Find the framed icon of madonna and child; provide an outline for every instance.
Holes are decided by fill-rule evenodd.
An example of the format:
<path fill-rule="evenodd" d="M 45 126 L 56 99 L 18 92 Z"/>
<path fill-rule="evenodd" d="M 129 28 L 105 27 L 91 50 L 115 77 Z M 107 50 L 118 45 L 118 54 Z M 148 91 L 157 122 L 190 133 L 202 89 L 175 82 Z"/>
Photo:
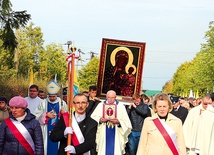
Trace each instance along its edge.
<path fill-rule="evenodd" d="M 103 38 L 100 56 L 100 61 L 98 78 L 98 82 L 97 84 L 99 89 L 98 92 L 98 96 L 104 97 L 109 90 L 113 90 L 116 92 L 117 96 L 121 96 L 123 98 L 131 97 L 134 93 L 140 93 L 144 62 L 145 52 L 146 43 L 142 42 L 135 42 L 131 41 L 119 40 Z"/>

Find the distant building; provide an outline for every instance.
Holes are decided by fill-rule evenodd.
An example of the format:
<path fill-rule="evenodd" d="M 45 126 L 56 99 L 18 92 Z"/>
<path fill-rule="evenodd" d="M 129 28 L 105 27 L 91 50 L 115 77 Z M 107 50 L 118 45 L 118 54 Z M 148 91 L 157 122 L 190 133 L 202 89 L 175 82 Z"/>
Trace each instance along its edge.
<path fill-rule="evenodd" d="M 153 96 L 157 94 L 163 92 L 159 90 L 142 90 L 142 92 L 148 96 Z"/>

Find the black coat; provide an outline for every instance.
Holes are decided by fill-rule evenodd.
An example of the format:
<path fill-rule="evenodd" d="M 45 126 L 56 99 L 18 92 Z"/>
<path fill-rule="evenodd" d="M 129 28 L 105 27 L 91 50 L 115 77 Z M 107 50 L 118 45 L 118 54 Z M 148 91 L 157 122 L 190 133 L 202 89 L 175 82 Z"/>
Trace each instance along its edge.
<path fill-rule="evenodd" d="M 81 144 L 77 146 L 75 146 L 76 154 L 77 155 L 79 155 L 93 149 L 95 145 L 96 134 L 97 128 L 97 122 L 91 118 L 87 116 L 86 117 L 79 125 L 81 131 L 84 137 L 85 141 Z M 58 155 L 66 155 L 66 153 L 64 150 L 64 149 L 67 145 L 67 138 L 64 137 L 64 131 L 66 127 L 62 116 L 52 131 L 50 135 L 50 137 L 51 141 L 56 142 L 60 141 L 60 146 L 58 151 Z M 71 144 L 72 146 L 72 141 Z"/>
<path fill-rule="evenodd" d="M 148 105 L 143 103 L 142 101 L 140 104 L 135 107 L 137 108 L 135 108 L 132 106 L 130 110 L 128 105 L 127 107 L 126 105 L 127 111 L 127 112 L 129 116 L 132 126 L 132 131 L 139 132 L 141 132 L 144 121 L 145 118 L 151 116 L 151 112 Z"/>
<path fill-rule="evenodd" d="M 89 105 L 86 109 L 86 113 L 88 116 L 92 116 L 91 115 L 97 106 L 101 101 L 97 100 L 89 100 L 89 96 L 88 98 Z"/>
<path fill-rule="evenodd" d="M 182 124 L 183 124 L 188 114 L 188 109 L 184 107 L 180 106 L 178 110 L 176 111 L 174 108 L 170 113 L 179 118 L 182 122 Z"/>

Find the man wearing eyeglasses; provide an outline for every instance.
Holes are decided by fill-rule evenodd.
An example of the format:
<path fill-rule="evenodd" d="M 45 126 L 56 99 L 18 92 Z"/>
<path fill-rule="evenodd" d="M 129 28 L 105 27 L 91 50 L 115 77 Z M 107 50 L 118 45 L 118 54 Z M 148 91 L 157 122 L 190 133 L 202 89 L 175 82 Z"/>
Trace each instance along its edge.
<path fill-rule="evenodd" d="M 58 151 L 58 155 L 62 155 L 67 153 L 66 152 L 79 155 L 81 154 L 88 155 L 94 147 L 95 145 L 95 140 L 97 128 L 97 122 L 95 121 L 86 114 L 86 108 L 87 108 L 89 104 L 87 101 L 87 97 L 83 94 L 76 94 L 74 97 L 73 101 L 73 105 L 75 109 L 75 110 L 72 115 L 72 126 L 70 127 L 66 127 L 67 121 L 68 121 L 65 116 L 61 117 L 59 121 L 51 133 L 50 138 L 52 141 L 56 142 L 60 141 L 60 146 Z M 71 145 L 67 145 L 67 135 L 72 133 L 71 138 Z"/>
<path fill-rule="evenodd" d="M 27 97 L 25 97 L 25 99 L 28 103 L 28 108 L 33 115 L 35 111 L 35 110 L 39 104 L 43 101 L 38 95 L 39 87 L 36 85 L 34 84 L 30 86 L 28 92 L 29 96 Z"/>

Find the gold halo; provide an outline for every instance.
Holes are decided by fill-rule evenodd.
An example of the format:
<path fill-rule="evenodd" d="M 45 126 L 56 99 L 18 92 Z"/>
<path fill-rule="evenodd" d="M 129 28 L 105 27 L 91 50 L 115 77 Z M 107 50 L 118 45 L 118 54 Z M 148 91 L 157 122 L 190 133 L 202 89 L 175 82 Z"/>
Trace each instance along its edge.
<path fill-rule="evenodd" d="M 131 67 L 135 68 L 134 69 L 133 74 L 132 72 L 133 76 L 136 72 L 136 68 L 135 65 L 131 64 L 133 65 L 127 65 L 125 68 L 127 75 L 128 73 L 128 69 Z"/>
<path fill-rule="evenodd" d="M 133 55 L 130 49 L 126 47 L 119 47 L 115 48 L 111 54 L 110 59 L 112 66 L 115 66 L 115 57 L 117 52 L 122 50 L 126 52 L 127 52 L 128 56 L 129 56 L 128 63 L 126 66 L 131 66 L 133 62 Z"/>

